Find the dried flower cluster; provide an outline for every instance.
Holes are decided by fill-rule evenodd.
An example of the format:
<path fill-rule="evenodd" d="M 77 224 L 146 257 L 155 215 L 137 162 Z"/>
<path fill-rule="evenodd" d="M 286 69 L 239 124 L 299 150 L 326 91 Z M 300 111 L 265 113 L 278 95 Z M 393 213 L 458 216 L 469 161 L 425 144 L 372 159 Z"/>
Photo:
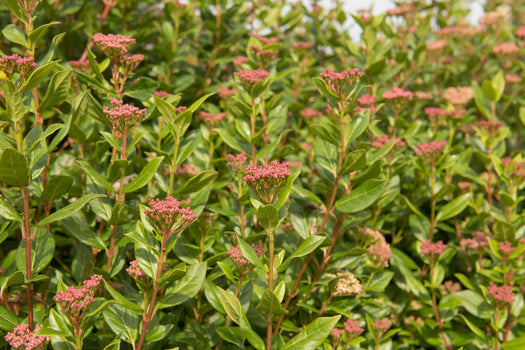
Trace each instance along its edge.
<path fill-rule="evenodd" d="M 190 207 L 180 208 L 181 202 L 171 196 L 167 196 L 166 200 L 154 199 L 149 199 L 149 205 L 153 208 L 143 210 L 146 217 L 150 220 L 154 227 L 160 234 L 169 236 L 173 234 L 181 231 L 194 221 L 196 217 Z"/>
<path fill-rule="evenodd" d="M 363 288 L 361 284 L 357 278 L 349 271 L 339 271 L 336 275 L 332 274 L 325 274 L 329 278 L 335 278 L 335 280 L 332 284 L 332 296 L 346 296 L 355 295 L 359 294 L 363 292 Z"/>
<path fill-rule="evenodd" d="M 264 203 L 269 204 L 273 204 L 282 188 L 286 182 L 288 177 L 292 174 L 286 162 L 280 163 L 275 161 L 265 166 L 260 166 L 248 165 L 245 170 L 246 174 L 243 179 L 255 192 Z"/>
<path fill-rule="evenodd" d="M 50 340 L 50 336 L 36 336 L 35 333 L 43 326 L 41 325 L 37 326 L 34 331 L 31 330 L 28 324 L 21 324 L 16 326 L 13 331 L 8 333 L 4 338 L 14 350 L 36 350 L 45 349 Z"/>

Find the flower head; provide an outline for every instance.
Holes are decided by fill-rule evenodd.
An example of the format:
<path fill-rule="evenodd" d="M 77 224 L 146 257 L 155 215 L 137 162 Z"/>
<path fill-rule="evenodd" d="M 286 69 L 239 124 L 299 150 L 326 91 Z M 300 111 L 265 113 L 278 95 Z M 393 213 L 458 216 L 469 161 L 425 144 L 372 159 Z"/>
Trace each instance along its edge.
<path fill-rule="evenodd" d="M 250 46 L 249 49 L 255 57 L 259 67 L 262 69 L 266 69 L 270 64 L 277 56 L 279 52 L 278 50 L 264 50 L 262 49 L 258 46 Z"/>
<path fill-rule="evenodd" d="M 495 284 L 493 282 L 489 282 L 489 286 L 487 288 L 490 295 L 492 295 L 497 304 L 501 304 L 510 303 L 514 302 L 514 293 L 512 293 L 512 286 L 508 285 L 505 285 L 501 287 L 499 287 Z"/>
<path fill-rule="evenodd" d="M 225 86 L 223 86 L 219 88 L 218 87 L 217 92 L 222 99 L 227 99 L 235 94 L 235 90 L 233 89 L 231 89 Z"/>
<path fill-rule="evenodd" d="M 358 336 L 363 333 L 364 329 L 360 327 L 358 322 L 354 320 L 348 319 L 344 324 L 344 329 L 347 333 L 348 337 L 350 340 Z"/>
<path fill-rule="evenodd" d="M 384 332 L 389 329 L 391 325 L 389 320 L 386 318 L 382 318 L 384 319 L 378 319 L 373 322 L 372 321 L 372 326 L 375 330 L 380 332 L 380 333 Z"/>
<path fill-rule="evenodd" d="M 337 73 L 334 69 L 326 69 L 320 74 L 321 78 L 325 81 L 328 87 L 341 99 L 346 97 L 346 96 L 351 90 L 354 84 L 358 83 L 360 79 L 364 74 L 357 68 L 352 69 Z"/>
<path fill-rule="evenodd" d="M 269 72 L 263 69 L 259 69 L 255 70 L 242 70 L 235 73 L 238 78 L 239 78 L 244 86 L 247 90 L 251 90 L 251 89 L 256 83 L 265 79 L 269 76 Z"/>
<path fill-rule="evenodd" d="M 140 109 L 134 106 L 127 104 L 123 104 L 123 101 L 119 100 L 115 98 L 111 98 L 110 100 L 113 107 L 111 109 L 105 106 L 104 105 L 103 111 L 108 117 L 111 123 L 114 130 L 122 134 L 126 134 L 132 129 L 140 124 L 141 120 L 145 117 L 146 113 L 146 109 Z"/>
<path fill-rule="evenodd" d="M 93 40 L 98 47 L 108 56 L 113 63 L 118 63 L 131 46 L 135 44 L 136 40 L 130 36 L 126 36 L 120 35 L 96 33 L 93 37 Z"/>
<path fill-rule="evenodd" d="M 401 147 L 406 145 L 406 143 L 399 137 L 392 136 L 390 137 L 385 134 L 378 137 L 373 141 L 371 142 L 371 146 L 374 147 L 379 148 L 383 148 L 389 143 L 393 141 L 395 141 L 394 145 L 398 147 Z"/>
<path fill-rule="evenodd" d="M 217 127 L 222 119 L 226 116 L 226 112 L 220 113 L 211 113 L 203 111 L 200 111 L 199 116 L 200 119 L 205 123 L 208 128 L 212 131 Z"/>
<path fill-rule="evenodd" d="M 332 274 L 327 274 L 327 277 L 332 278 L 336 278 L 332 284 L 332 296 L 346 296 L 355 295 L 363 292 L 362 286 L 358 279 L 349 271 L 339 271 L 336 275 Z"/>
<path fill-rule="evenodd" d="M 149 204 L 152 208 L 145 209 L 144 213 L 159 233 L 168 235 L 168 236 L 181 231 L 192 223 L 197 217 L 193 215 L 193 211 L 188 207 L 180 208 L 181 202 L 171 196 L 167 196 L 166 200 L 154 199 L 150 199 Z"/>
<path fill-rule="evenodd" d="M 296 42 L 292 43 L 292 47 L 297 50 L 306 50 L 310 49 L 313 45 L 311 42 L 299 41 L 301 42 Z"/>
<path fill-rule="evenodd" d="M 313 119 L 313 118 L 322 116 L 323 113 L 319 111 L 313 109 L 309 107 L 307 107 L 300 111 L 300 114 L 303 118 L 308 119 Z"/>
<path fill-rule="evenodd" d="M 67 287 L 66 291 L 58 291 L 53 299 L 57 302 L 73 324 L 80 324 L 82 317 L 88 306 L 95 302 L 94 296 L 96 290 L 102 279 L 102 275 L 92 275 L 90 279 L 84 281 L 81 287 L 77 287 L 71 286 Z"/>
<path fill-rule="evenodd" d="M 28 324 L 21 324 L 16 326 L 12 332 L 8 332 L 4 338 L 10 345 L 13 349 L 18 350 L 34 350 L 45 349 L 50 340 L 50 336 L 36 336 L 35 333 L 43 326 L 41 325 L 36 326 L 34 331 L 31 330 Z"/>
<path fill-rule="evenodd" d="M 289 168 L 287 163 L 280 163 L 275 161 L 265 166 L 248 165 L 245 170 L 246 174 L 243 179 L 258 195 L 263 202 L 267 204 L 273 204 L 282 187 L 283 187 L 287 179 L 292 173 Z"/>
<path fill-rule="evenodd" d="M 430 157 L 431 161 L 435 160 L 440 151 L 444 148 L 447 143 L 444 139 L 443 141 L 432 141 L 428 143 L 423 143 L 417 144 L 418 149 L 415 150 L 416 155 L 420 157 Z"/>
<path fill-rule="evenodd" d="M 249 60 L 249 58 L 244 56 L 236 56 L 233 61 L 233 64 L 237 66 L 239 66 L 243 64 L 248 62 Z"/>
<path fill-rule="evenodd" d="M 463 87 L 459 86 L 457 87 L 450 87 L 445 90 L 443 97 L 450 103 L 454 105 L 465 105 L 474 97 L 474 93 L 472 87 Z"/>
<path fill-rule="evenodd" d="M 89 60 L 85 59 L 80 59 L 82 60 L 73 60 L 69 61 L 69 65 L 74 69 L 80 72 L 86 73 L 90 73 L 91 72 L 91 68 Z"/>
<path fill-rule="evenodd" d="M 502 241 L 504 242 L 498 242 L 498 246 L 499 250 L 503 255 L 507 256 L 511 254 L 514 250 L 514 247 L 513 247 L 511 242 L 507 241 Z"/>
<path fill-rule="evenodd" d="M 385 99 L 386 103 L 391 106 L 392 109 L 397 112 L 401 111 L 413 98 L 413 93 L 409 91 L 396 87 L 395 86 L 392 90 L 386 91 L 382 94 L 383 99 Z"/>
<path fill-rule="evenodd" d="M 232 169 L 233 172 L 238 173 L 242 171 L 247 161 L 246 152 L 240 152 L 242 153 L 236 155 L 228 154 L 226 155 L 227 165 L 228 167 Z"/>
<path fill-rule="evenodd" d="M 14 73 L 19 73 L 22 77 L 26 77 L 37 66 L 32 57 L 22 57 L 16 54 L 12 54 L 14 55 L 0 57 L 0 70 L 10 79 Z"/>
<path fill-rule="evenodd" d="M 270 45 L 278 42 L 280 38 L 276 37 L 271 37 L 269 38 L 261 36 L 253 33 L 249 35 L 252 37 L 253 37 L 265 45 Z"/>
<path fill-rule="evenodd" d="M 435 243 L 431 243 L 431 241 L 427 239 L 422 242 L 421 247 L 421 252 L 422 254 L 432 256 L 432 257 L 440 255 L 447 247 L 441 240 Z"/>
<path fill-rule="evenodd" d="M 242 253 L 238 247 L 232 247 L 228 253 L 227 253 L 234 264 L 237 270 L 241 273 L 248 272 L 254 268 L 244 257 Z M 264 250 L 252 243 L 252 246 L 256 252 L 259 257 L 264 254 Z"/>
<path fill-rule="evenodd" d="M 158 90 L 154 92 L 154 96 L 159 97 L 157 98 L 162 98 L 172 95 L 166 91 L 162 90 Z"/>
<path fill-rule="evenodd" d="M 142 278 L 140 277 L 145 277 L 146 275 L 142 269 L 139 266 L 138 260 L 134 260 L 130 262 L 130 265 L 126 270 L 131 277 L 135 279 Z"/>

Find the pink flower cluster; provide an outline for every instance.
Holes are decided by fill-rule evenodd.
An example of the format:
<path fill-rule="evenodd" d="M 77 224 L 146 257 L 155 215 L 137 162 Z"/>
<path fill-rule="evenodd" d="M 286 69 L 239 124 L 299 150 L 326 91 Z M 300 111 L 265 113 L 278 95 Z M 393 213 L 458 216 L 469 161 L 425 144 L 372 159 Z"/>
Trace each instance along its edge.
<path fill-rule="evenodd" d="M 332 274 L 325 275 L 329 278 L 336 278 L 332 285 L 332 296 L 347 296 L 359 294 L 363 292 L 363 288 L 359 280 L 349 271 L 339 271 L 336 275 Z"/>
<path fill-rule="evenodd" d="M 28 324 L 22 324 L 15 327 L 13 331 L 8 333 L 4 338 L 10 345 L 13 349 L 18 350 L 34 350 L 45 349 L 50 340 L 50 336 L 36 336 L 35 333 L 43 326 L 41 325 L 37 326 L 34 331 L 31 330 Z"/>
<path fill-rule="evenodd" d="M 377 330 L 379 331 L 383 331 L 383 332 L 389 329 L 391 325 L 389 320 L 386 318 L 381 318 L 383 319 L 374 320 L 376 321 L 372 322 L 372 327 Z"/>
<path fill-rule="evenodd" d="M 144 55 L 140 54 L 129 55 L 125 54 L 126 55 L 122 55 L 121 60 L 122 65 L 123 65 L 126 72 L 130 72 L 136 69 L 140 63 L 144 60 Z"/>
<path fill-rule="evenodd" d="M 341 329 L 337 328 L 333 328 L 330 333 L 330 334 L 334 339 L 335 340 L 339 340 L 341 338 L 342 334 L 343 331 Z"/>
<path fill-rule="evenodd" d="M 252 269 L 254 267 L 243 257 L 242 253 L 238 247 L 232 247 L 228 253 L 227 253 L 239 272 L 246 272 Z M 252 244 L 252 246 L 256 252 L 256 253 L 259 257 L 263 255 L 264 254 L 264 250 L 258 246 L 254 244 Z"/>
<path fill-rule="evenodd" d="M 321 78 L 325 81 L 328 87 L 340 98 L 345 98 L 348 93 L 351 89 L 353 84 L 358 83 L 360 79 L 364 74 L 357 68 L 352 69 L 337 73 L 334 69 L 326 69 L 320 74 Z"/>
<path fill-rule="evenodd" d="M 472 233 L 473 239 L 465 238 L 460 241 L 461 250 L 466 251 L 467 247 L 469 249 L 475 250 L 479 248 L 488 247 L 489 243 L 487 239 L 483 233 L 479 231 L 477 231 Z"/>
<path fill-rule="evenodd" d="M 80 60 L 73 60 L 69 61 L 69 65 L 74 69 L 80 72 L 86 73 L 90 73 L 91 71 L 91 67 L 88 59 L 82 59 Z"/>
<path fill-rule="evenodd" d="M 363 333 L 364 329 L 360 327 L 358 322 L 354 320 L 348 319 L 344 324 L 344 329 L 347 333 L 349 339 L 352 339 L 358 336 Z"/>
<path fill-rule="evenodd" d="M 525 37 L 525 25 L 521 25 L 523 26 L 518 27 L 515 32 L 515 35 L 521 38 Z"/>
<path fill-rule="evenodd" d="M 311 42 L 307 42 L 301 41 L 300 42 L 296 42 L 292 43 L 292 47 L 295 49 L 300 50 L 306 50 L 310 49 L 313 45 Z"/>
<path fill-rule="evenodd" d="M 126 270 L 131 277 L 135 279 L 142 278 L 140 277 L 145 277 L 146 275 L 142 269 L 139 266 L 138 260 L 134 260 L 130 262 L 130 265 Z"/>
<path fill-rule="evenodd" d="M 354 109 L 355 112 L 361 112 L 359 111 L 369 110 L 371 114 L 375 113 L 376 109 L 375 109 L 374 105 L 377 99 L 377 97 L 366 94 L 364 95 L 363 95 L 357 99 L 357 105 Z"/>
<path fill-rule="evenodd" d="M 422 242 L 421 247 L 421 253 L 425 255 L 432 255 L 430 256 L 440 255 L 447 247 L 448 246 L 443 243 L 443 241 L 439 240 L 438 242 L 434 243 L 427 239 Z"/>
<path fill-rule="evenodd" d="M 144 210 L 144 214 L 152 223 L 157 231 L 162 234 L 171 235 L 181 231 L 194 221 L 197 217 L 193 215 L 193 211 L 189 207 L 181 208 L 181 202 L 171 196 L 167 196 L 166 200 L 154 199 L 149 199 L 149 205 L 153 208 Z"/>
<path fill-rule="evenodd" d="M 426 46 L 427 51 L 440 51 L 448 45 L 447 41 L 445 40 L 439 40 L 429 43 L 427 43 Z"/>
<path fill-rule="evenodd" d="M 505 285 L 501 287 L 499 287 L 495 284 L 493 282 L 489 282 L 489 286 L 487 288 L 490 295 L 492 295 L 496 302 L 497 303 L 510 303 L 514 302 L 514 293 L 512 293 L 512 286 L 508 285 Z"/>
<path fill-rule="evenodd" d="M 491 51 L 496 55 L 501 58 L 513 57 L 517 55 L 519 53 L 519 49 L 517 45 L 513 42 L 506 42 L 494 46 Z"/>
<path fill-rule="evenodd" d="M 386 103 L 397 113 L 401 111 L 413 98 L 413 93 L 409 91 L 396 87 L 395 86 L 392 90 L 386 91 L 382 94 L 383 99 L 385 99 Z"/>
<path fill-rule="evenodd" d="M 226 116 L 226 112 L 214 114 L 215 113 L 210 113 L 205 111 L 200 111 L 199 116 L 199 117 L 206 125 L 211 131 L 218 126 L 221 120 Z"/>
<path fill-rule="evenodd" d="M 255 70 L 242 70 L 235 73 L 247 90 L 251 90 L 251 89 L 256 83 L 265 79 L 269 76 L 269 72 L 263 69 L 257 69 Z"/>
<path fill-rule="evenodd" d="M 161 98 L 163 98 L 171 95 L 171 94 L 163 90 L 158 90 L 154 92 L 154 96 Z"/>
<path fill-rule="evenodd" d="M 465 87 L 459 86 L 457 87 L 450 87 L 445 90 L 443 97 L 450 103 L 454 105 L 465 105 L 474 97 L 474 93 L 472 87 Z"/>
<path fill-rule="evenodd" d="M 368 251 L 372 259 L 375 263 L 376 267 L 389 267 L 389 260 L 392 254 L 390 246 L 386 241 L 383 235 L 379 231 L 366 226 L 364 227 L 357 226 L 358 231 L 362 234 L 365 239 L 365 246 L 368 245 Z"/>
<path fill-rule="evenodd" d="M 228 167 L 232 169 L 233 172 L 238 173 L 242 171 L 247 161 L 246 152 L 240 152 L 242 153 L 236 155 L 228 154 L 226 155 L 227 165 Z"/>
<path fill-rule="evenodd" d="M 225 86 L 223 86 L 217 89 L 217 92 L 222 99 L 226 99 L 234 95 L 235 94 L 235 90 L 233 89 L 231 89 Z"/>
<path fill-rule="evenodd" d="M 452 116 L 456 115 L 456 110 L 448 110 L 443 108 L 435 107 L 426 107 L 424 110 L 425 114 L 431 118 L 436 118 L 443 117 Z"/>
<path fill-rule="evenodd" d="M 287 162 L 280 163 L 275 161 L 265 166 L 248 165 L 245 170 L 246 174 L 243 179 L 258 195 L 266 204 L 273 204 L 282 187 L 286 182 L 287 179 L 292 173 L 289 168 Z"/>
<path fill-rule="evenodd" d="M 110 101 L 113 107 L 111 109 L 106 106 L 103 107 L 103 111 L 108 117 L 111 123 L 114 130 L 124 135 L 128 133 L 132 129 L 140 124 L 141 120 L 145 117 L 146 113 L 146 109 L 140 109 L 134 106 L 127 104 L 123 104 L 123 101 L 115 98 L 111 98 Z"/>
<path fill-rule="evenodd" d="M 261 36 L 257 34 L 253 34 L 253 33 L 249 35 L 252 37 L 253 37 L 262 43 L 266 45 L 270 45 L 278 42 L 280 38 L 276 37 L 271 37 L 269 38 Z"/>
<path fill-rule="evenodd" d="M 188 175 L 192 176 L 196 175 L 200 173 L 200 170 L 193 164 L 184 163 L 180 165 L 179 165 L 176 170 L 176 175 Z"/>
<path fill-rule="evenodd" d="M 514 247 L 513 247 L 511 242 L 507 241 L 502 241 L 504 242 L 498 242 L 498 248 L 501 253 L 506 256 L 510 255 L 514 250 Z"/>
<path fill-rule="evenodd" d="M 5 74 L 8 79 L 11 79 L 12 75 L 17 72 L 23 77 L 27 76 L 37 66 L 32 57 L 22 57 L 17 54 L 12 54 L 14 55 L 0 57 L 0 70 Z"/>
<path fill-rule="evenodd" d="M 421 157 L 424 156 L 431 156 L 432 161 L 438 153 L 444 148 L 447 143 L 444 139 L 443 141 L 432 141 L 428 143 L 423 143 L 417 144 L 418 149 L 415 150 L 416 155 Z"/>
<path fill-rule="evenodd" d="M 371 145 L 372 147 L 381 148 L 385 147 L 388 143 L 395 140 L 395 146 L 400 147 L 404 146 L 407 144 L 399 137 L 391 136 L 390 138 L 389 136 L 385 134 L 378 137 L 373 141 L 372 140 Z"/>
<path fill-rule="evenodd" d="M 249 58 L 244 56 L 236 56 L 233 61 L 233 64 L 237 66 L 239 66 L 248 62 L 249 60 Z"/>
<path fill-rule="evenodd" d="M 73 286 L 67 287 L 66 292 L 58 291 L 53 299 L 59 304 L 70 320 L 72 322 L 76 325 L 80 324 L 83 314 L 90 305 L 95 302 L 94 295 L 99 284 L 102 279 L 102 275 L 92 275 L 90 279 L 84 281 L 82 286 L 78 288 Z"/>
<path fill-rule="evenodd" d="M 393 16 L 401 16 L 406 14 L 411 11 L 412 11 L 413 7 L 410 5 L 405 5 L 407 6 L 398 7 L 391 9 L 390 8 L 387 12 L 388 15 Z"/>
<path fill-rule="evenodd" d="M 277 56 L 279 52 L 278 50 L 264 50 L 262 49 L 258 46 L 250 46 L 249 49 L 255 57 L 257 61 L 259 68 L 263 69 L 267 68 L 270 64 Z"/>
<path fill-rule="evenodd" d="M 107 34 L 97 33 L 93 36 L 93 40 L 98 47 L 108 56 L 113 63 L 118 63 L 123 59 L 123 55 L 127 53 L 130 47 L 135 44 L 136 40 L 130 36 Z"/>
<path fill-rule="evenodd" d="M 300 115 L 304 118 L 307 119 L 311 119 L 313 118 L 322 116 L 323 113 L 321 112 L 308 107 L 300 111 Z"/>

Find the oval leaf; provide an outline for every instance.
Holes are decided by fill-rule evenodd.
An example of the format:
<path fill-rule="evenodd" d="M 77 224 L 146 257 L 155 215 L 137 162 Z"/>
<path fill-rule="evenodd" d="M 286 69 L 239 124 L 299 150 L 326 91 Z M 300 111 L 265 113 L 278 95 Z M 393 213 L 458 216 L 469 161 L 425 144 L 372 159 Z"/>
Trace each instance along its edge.
<path fill-rule="evenodd" d="M 354 213 L 365 209 L 374 203 L 383 193 L 388 182 L 384 180 L 369 179 L 346 196 L 336 202 L 336 209 L 344 213 Z"/>
<path fill-rule="evenodd" d="M 136 178 L 132 181 L 124 188 L 124 192 L 127 193 L 133 192 L 141 188 L 149 183 L 154 176 L 159 166 L 163 159 L 162 155 L 161 157 L 157 157 L 152 159 L 142 170 Z"/>
<path fill-rule="evenodd" d="M 3 182 L 10 186 L 15 186 L 19 187 L 28 186 L 30 182 L 31 178 L 29 169 L 26 158 L 22 154 L 16 150 L 12 148 L 5 148 L 0 157 L 0 182 Z"/>
<path fill-rule="evenodd" d="M 106 197 L 104 194 L 91 194 L 82 197 L 74 202 L 50 215 L 46 218 L 38 222 L 38 226 L 46 225 L 56 221 L 62 220 L 76 213 L 85 205 L 90 201 L 96 198 Z"/>
<path fill-rule="evenodd" d="M 319 347 L 328 336 L 337 323 L 341 316 L 336 316 L 332 317 L 321 317 L 315 320 L 311 323 L 292 339 L 285 344 L 280 350 L 312 350 L 319 349 Z"/>

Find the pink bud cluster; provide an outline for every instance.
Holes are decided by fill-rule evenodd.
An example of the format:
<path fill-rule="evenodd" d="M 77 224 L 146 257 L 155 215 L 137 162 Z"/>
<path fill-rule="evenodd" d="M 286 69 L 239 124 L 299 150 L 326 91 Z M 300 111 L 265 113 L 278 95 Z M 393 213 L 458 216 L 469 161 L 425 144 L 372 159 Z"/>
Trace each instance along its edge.
<path fill-rule="evenodd" d="M 239 66 L 248 62 L 249 60 L 249 58 L 244 56 L 236 56 L 233 60 L 233 64 L 237 66 Z"/>
<path fill-rule="evenodd" d="M 150 220 L 157 231 L 162 234 L 168 236 L 181 231 L 194 221 L 197 217 L 193 215 L 193 211 L 188 207 L 180 208 L 181 202 L 171 196 L 167 196 L 166 200 L 155 199 L 149 199 L 149 205 L 153 208 L 143 210 L 146 217 Z"/>
<path fill-rule="evenodd" d="M 521 38 L 525 37 L 525 25 L 523 25 L 519 27 L 515 30 L 515 35 Z"/>
<path fill-rule="evenodd" d="M 492 295 L 497 304 L 506 303 L 510 304 L 510 303 L 514 302 L 514 293 L 512 293 L 512 286 L 508 285 L 505 285 L 501 287 L 499 287 L 495 284 L 493 282 L 489 282 L 489 286 L 487 288 L 490 295 Z"/>
<path fill-rule="evenodd" d="M 497 131 L 506 124 L 502 121 L 496 121 L 484 120 L 479 122 L 479 126 L 480 126 L 487 129 L 488 130 L 490 134 L 492 134 Z"/>
<path fill-rule="evenodd" d="M 237 173 L 241 172 L 244 168 L 247 161 L 246 152 L 240 152 L 242 153 L 236 155 L 228 154 L 226 155 L 227 165 L 228 167 L 232 169 L 233 172 Z"/>
<path fill-rule="evenodd" d="M 275 37 L 271 37 L 269 38 L 261 36 L 257 34 L 253 34 L 253 33 L 249 35 L 252 37 L 253 37 L 265 45 L 270 45 L 278 42 L 279 40 L 279 38 Z"/>
<path fill-rule="evenodd" d="M 361 77 L 365 75 L 357 68 L 352 69 L 337 73 L 334 69 L 326 69 L 320 74 L 321 78 L 325 81 L 328 87 L 341 99 L 345 98 L 351 89 L 353 84 L 358 83 Z"/>
<path fill-rule="evenodd" d="M 247 90 L 251 90 L 252 88 L 256 83 L 265 79 L 269 76 L 269 72 L 263 69 L 258 69 L 254 70 L 242 70 L 235 73 L 236 75 L 241 81 L 244 86 Z"/>
<path fill-rule="evenodd" d="M 123 66 L 125 71 L 129 73 L 130 72 L 136 69 L 140 63 L 144 60 L 144 55 L 140 54 L 128 55 L 126 54 L 121 56 L 121 62 Z"/>
<path fill-rule="evenodd" d="M 83 314 L 87 310 L 88 306 L 95 302 L 94 295 L 99 284 L 102 279 L 102 275 L 92 275 L 90 279 L 84 281 L 82 287 L 77 287 L 71 286 L 67 287 L 66 291 L 58 291 L 53 299 L 57 302 L 73 324 L 79 325 L 82 319 Z"/>
<path fill-rule="evenodd" d="M 435 243 L 433 243 L 429 240 L 427 239 L 422 242 L 421 247 L 421 253 L 425 255 L 434 256 L 440 255 L 447 247 L 441 240 Z"/>
<path fill-rule="evenodd" d="M 154 96 L 158 97 L 159 98 L 163 98 L 171 95 L 171 94 L 163 90 L 158 90 L 154 92 Z"/>
<path fill-rule="evenodd" d="M 114 130 L 124 135 L 128 133 L 132 129 L 140 124 L 141 120 L 145 117 L 146 113 L 146 109 L 140 109 L 134 106 L 127 104 L 123 104 L 123 101 L 115 98 L 111 98 L 110 101 L 113 107 L 111 109 L 104 105 L 103 111 L 108 117 L 111 123 Z"/>
<path fill-rule="evenodd" d="M 505 77 L 505 82 L 511 84 L 513 84 L 520 83 L 522 80 L 521 76 L 517 74 L 506 74 Z"/>
<path fill-rule="evenodd" d="M 474 93 L 472 87 L 463 87 L 460 86 L 456 87 L 451 87 L 447 88 L 443 94 L 443 97 L 450 103 L 454 105 L 465 105 L 474 97 Z"/>
<path fill-rule="evenodd" d="M 442 117 L 453 116 L 457 113 L 456 112 L 455 110 L 448 110 L 443 108 L 435 107 L 426 107 L 424 110 L 428 117 L 436 119 L 437 118 Z"/>
<path fill-rule="evenodd" d="M 287 162 L 280 163 L 275 161 L 265 166 L 248 165 L 245 170 L 246 174 L 243 179 L 257 194 L 266 204 L 273 204 L 277 197 L 281 189 L 285 184 L 287 179 L 292 173 L 289 168 Z"/>
<path fill-rule="evenodd" d="M 383 99 L 385 99 L 386 103 L 396 112 L 401 111 L 413 98 L 413 93 L 409 91 L 396 87 L 392 88 L 392 90 L 386 91 L 382 94 Z"/>
<path fill-rule="evenodd" d="M 514 250 L 514 247 L 513 247 L 511 242 L 507 241 L 502 241 L 504 242 L 498 242 L 498 248 L 501 253 L 506 256 L 510 255 Z"/>
<path fill-rule="evenodd" d="M 19 73 L 23 77 L 27 76 L 37 66 L 32 57 L 22 57 L 17 54 L 12 54 L 14 55 L 0 57 L 0 70 L 10 79 L 14 73 Z"/>
<path fill-rule="evenodd" d="M 297 50 L 306 50 L 310 49 L 313 45 L 311 42 L 299 41 L 301 42 L 296 42 L 292 43 L 292 47 Z"/>
<path fill-rule="evenodd" d="M 254 267 L 243 257 L 242 253 L 238 247 L 232 247 L 228 253 L 227 253 L 237 269 L 241 273 L 250 271 Z M 258 246 L 252 243 L 252 246 L 256 252 L 259 257 L 264 254 L 264 250 Z"/>
<path fill-rule="evenodd" d="M 142 269 L 139 266 L 138 260 L 134 260 L 130 262 L 130 265 L 126 270 L 131 277 L 135 279 L 142 278 L 140 277 L 145 277 L 146 275 Z"/>
<path fill-rule="evenodd" d="M 450 294 L 457 292 L 461 290 L 461 285 L 457 282 L 455 282 L 448 280 L 441 285 L 439 287 L 441 295 L 445 295 Z"/>
<path fill-rule="evenodd" d="M 225 112 L 216 114 L 203 111 L 200 111 L 199 116 L 199 117 L 206 125 L 210 130 L 211 131 L 218 126 L 221 120 L 226 116 Z"/>
<path fill-rule="evenodd" d="M 332 285 L 332 296 L 346 296 L 355 295 L 359 294 L 363 292 L 363 288 L 359 280 L 349 271 L 339 271 L 336 275 L 332 274 L 325 275 L 330 278 L 336 278 Z"/>
<path fill-rule="evenodd" d="M 175 174 L 178 175 L 188 175 L 192 176 L 196 175 L 200 173 L 200 170 L 193 164 L 183 163 L 177 167 Z"/>
<path fill-rule="evenodd" d="M 391 136 L 390 138 L 389 136 L 385 134 L 378 137 L 373 141 L 372 140 L 371 145 L 372 147 L 381 148 L 385 147 L 390 142 L 395 140 L 395 146 L 400 147 L 404 146 L 407 144 L 399 137 Z"/>
<path fill-rule="evenodd" d="M 387 11 L 387 14 L 391 16 L 401 16 L 406 14 L 412 11 L 413 7 L 410 5 L 405 5 L 407 6 L 398 7 L 391 9 Z"/>
<path fill-rule="evenodd" d="M 448 44 L 446 40 L 439 40 L 429 43 L 427 43 L 426 46 L 427 51 L 430 51 L 434 52 L 438 51 L 442 51 L 447 45 Z"/>
<path fill-rule="evenodd" d="M 525 178 L 525 162 L 521 161 L 514 161 L 511 163 L 512 160 L 508 157 L 504 157 L 501 161 L 505 168 L 506 172 L 510 170 L 510 174 L 512 175 L 512 180 L 517 182 L 521 184 Z"/>
<path fill-rule="evenodd" d="M 311 119 L 322 116 L 323 114 L 322 112 L 315 110 L 309 107 L 307 107 L 300 111 L 300 115 L 304 118 L 307 119 Z"/>
<path fill-rule="evenodd" d="M 347 333 L 348 337 L 350 340 L 358 336 L 364 332 L 364 329 L 360 327 L 358 322 L 354 320 L 348 319 L 344 324 L 344 329 Z"/>
<path fill-rule="evenodd" d="M 386 318 L 381 318 L 383 319 L 378 319 L 373 322 L 372 323 L 372 327 L 377 330 L 383 332 L 389 329 L 391 325 L 389 320 Z"/>
<path fill-rule="evenodd" d="M 136 40 L 130 36 L 126 36 L 120 35 L 96 33 L 93 37 L 93 40 L 98 47 L 110 58 L 111 62 L 115 63 L 119 63 L 123 59 L 123 55 L 127 53 L 130 47 L 135 44 Z"/>
<path fill-rule="evenodd" d="M 497 56 L 501 58 L 510 58 L 514 57 L 519 53 L 519 49 L 517 45 L 513 42 L 506 42 L 494 46 L 491 51 Z"/>
<path fill-rule="evenodd" d="M 82 59 L 80 60 L 73 60 L 69 61 L 69 65 L 74 69 L 77 71 L 85 73 L 90 73 L 91 71 L 91 67 L 88 59 Z"/>
<path fill-rule="evenodd" d="M 13 349 L 18 350 L 36 350 L 45 349 L 50 340 L 50 336 L 36 336 L 35 333 L 43 326 L 41 325 L 37 326 L 34 331 L 31 330 L 28 324 L 21 324 L 16 326 L 13 331 L 8 333 L 4 338 L 10 345 Z"/>
<path fill-rule="evenodd" d="M 465 251 L 468 249 L 477 250 L 477 249 L 486 247 L 490 244 L 489 243 L 483 232 L 477 231 L 472 233 L 473 238 L 472 239 L 468 238 L 461 239 L 460 244 L 462 250 Z"/>
<path fill-rule="evenodd" d="M 279 52 L 278 50 L 264 50 L 259 47 L 260 46 L 255 46 L 250 46 L 249 49 L 255 57 L 258 64 L 259 68 L 264 69 L 266 69 L 270 64 L 277 56 Z"/>
<path fill-rule="evenodd" d="M 337 328 L 333 328 L 330 333 L 330 334 L 334 339 L 335 340 L 339 340 L 341 338 L 343 331 L 341 329 Z"/>
<path fill-rule="evenodd" d="M 443 141 L 432 141 L 428 143 L 423 143 L 417 144 L 418 149 L 415 150 L 416 155 L 420 157 L 426 156 L 430 156 L 432 161 L 433 160 L 434 160 L 438 153 L 444 148 L 447 143 L 444 139 Z"/>
<path fill-rule="evenodd" d="M 219 88 L 218 87 L 217 92 L 222 99 L 227 99 L 235 94 L 235 90 L 233 89 L 231 89 L 225 86 L 223 86 Z"/>
<path fill-rule="evenodd" d="M 368 110 L 369 110 L 371 114 L 375 113 L 376 109 L 374 105 L 377 99 L 377 97 L 366 94 L 364 95 L 363 95 L 357 99 L 357 106 L 355 106 L 354 111 L 357 112 Z"/>
<path fill-rule="evenodd" d="M 368 245 L 368 252 L 374 262 L 376 267 L 388 267 L 390 258 L 391 258 L 392 254 L 390 246 L 386 241 L 384 235 L 379 231 L 366 226 L 362 227 L 358 226 L 357 229 L 362 234 L 365 239 L 365 246 Z"/>

